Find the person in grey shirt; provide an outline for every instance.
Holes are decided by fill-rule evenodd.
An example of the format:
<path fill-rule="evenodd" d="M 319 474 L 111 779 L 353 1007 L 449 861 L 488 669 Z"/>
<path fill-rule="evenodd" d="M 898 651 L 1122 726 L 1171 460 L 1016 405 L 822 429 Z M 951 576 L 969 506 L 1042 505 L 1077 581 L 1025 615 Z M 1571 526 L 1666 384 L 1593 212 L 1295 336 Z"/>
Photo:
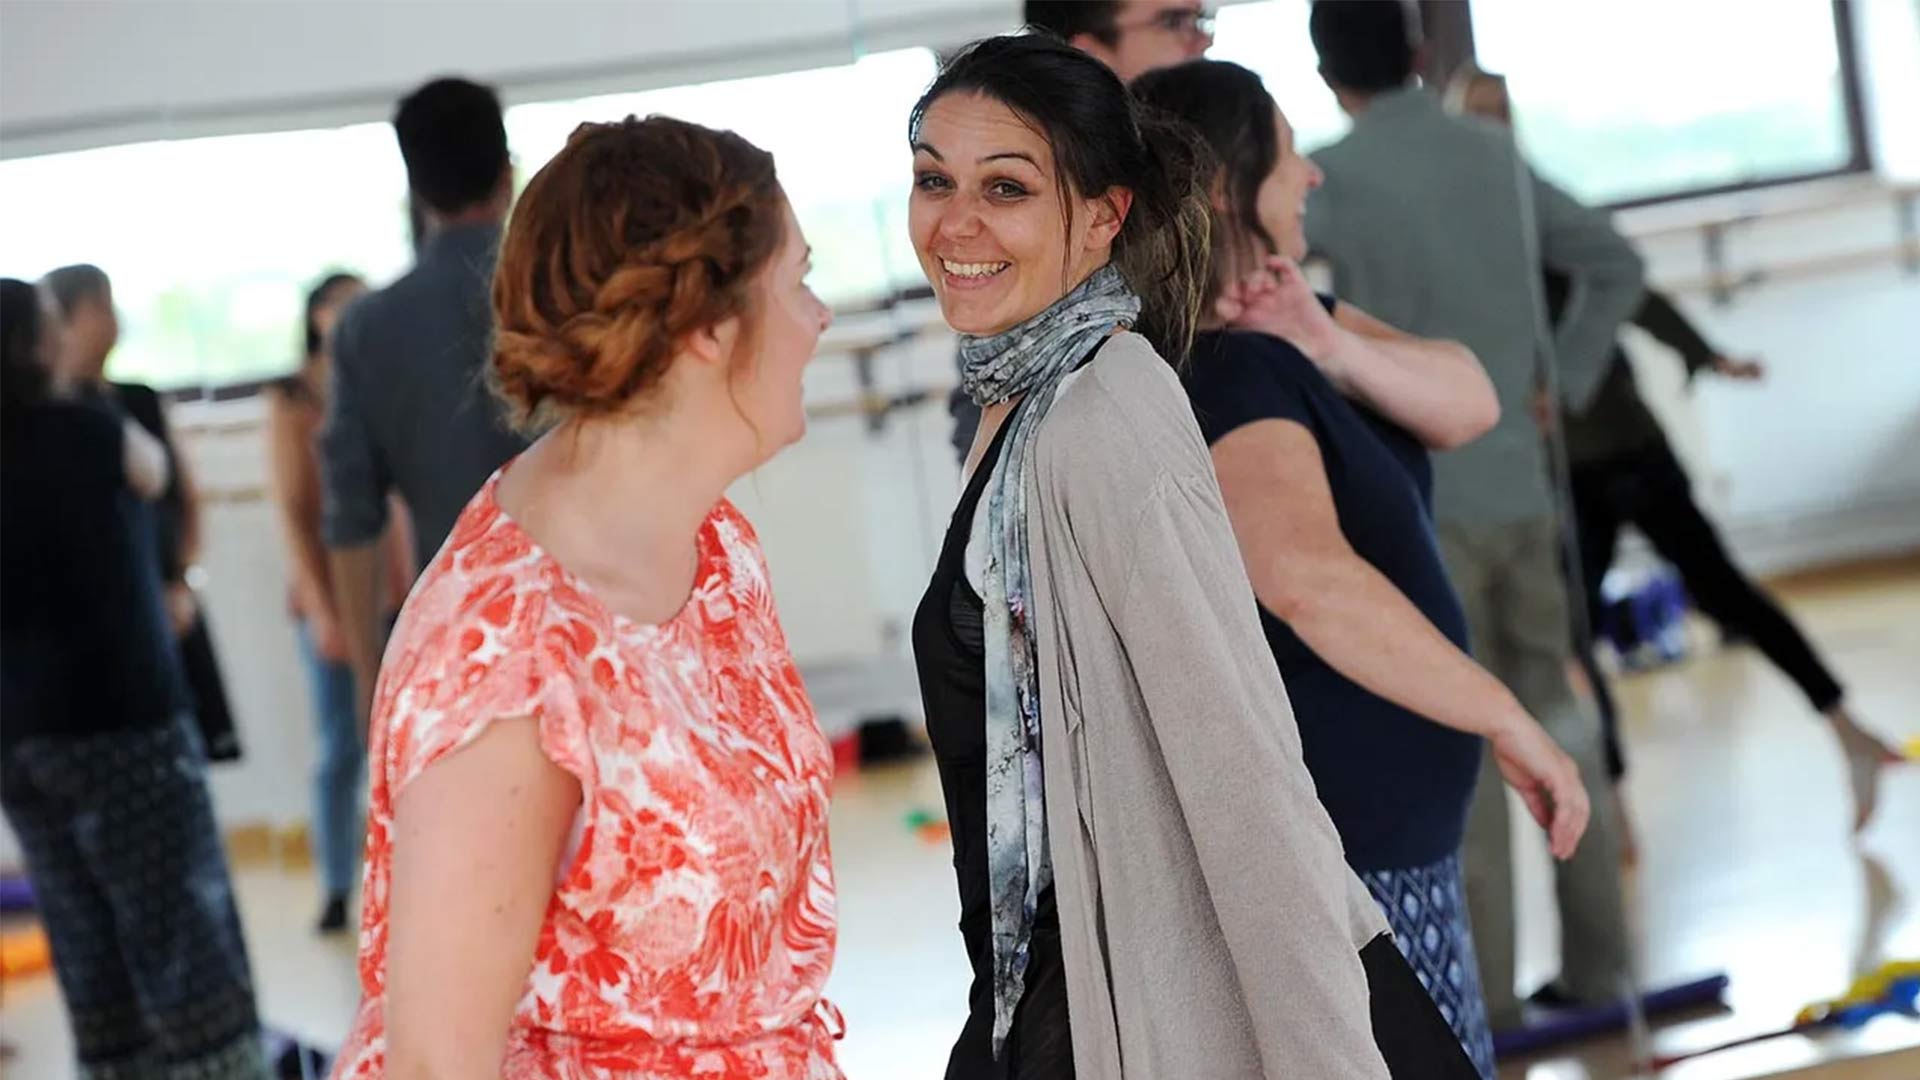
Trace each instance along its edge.
<path fill-rule="evenodd" d="M 385 524 L 387 494 L 397 489 L 413 516 L 416 574 L 434 558 L 462 509 L 493 471 L 526 447 L 526 441 L 507 427 L 484 383 L 490 353 L 490 285 L 501 229 L 512 197 L 512 170 L 499 100 L 491 88 L 448 77 L 424 85 L 400 103 L 393 121 L 424 236 L 416 267 L 398 281 L 361 299 L 344 313 L 336 328 L 331 393 L 321 440 L 324 538 L 330 552 L 334 593 L 354 674 L 362 724 L 367 718 L 381 646 L 378 540 Z"/>
<path fill-rule="evenodd" d="M 1434 457 L 1436 524 L 1444 560 L 1467 612 L 1474 655 L 1506 683 L 1578 763 L 1588 791 L 1608 790 L 1597 719 L 1568 682 L 1568 610 L 1553 478 L 1527 404 L 1554 376 L 1567 403 L 1583 405 L 1600 385 L 1614 333 L 1640 302 L 1642 262 L 1601 214 L 1588 210 L 1526 168 L 1508 132 L 1451 115 L 1414 77 L 1419 46 L 1417 16 L 1405 3 L 1319 1 L 1309 17 L 1321 73 L 1354 124 L 1347 137 L 1315 155 L 1326 181 L 1310 201 L 1305 225 L 1311 250 L 1330 264 L 1337 294 L 1411 334 L 1462 341 L 1480 358 L 1500 397 L 1502 420 L 1481 440 Z M 1613 807 L 1596 798 L 1588 832 L 1573 858 L 1555 867 L 1562 928 L 1562 972 L 1544 999 L 1601 1000 L 1620 992 L 1630 963 L 1619 877 L 1619 839 Z M 1514 982 L 1514 904 L 1506 793 L 1489 757 L 1470 809 L 1462 861 L 1478 959 L 1493 1027 L 1512 1026 L 1521 1020 Z M 1572 287 L 1564 319 L 1550 341 L 1544 333 L 1538 270 L 1543 263 L 1566 273 Z"/>

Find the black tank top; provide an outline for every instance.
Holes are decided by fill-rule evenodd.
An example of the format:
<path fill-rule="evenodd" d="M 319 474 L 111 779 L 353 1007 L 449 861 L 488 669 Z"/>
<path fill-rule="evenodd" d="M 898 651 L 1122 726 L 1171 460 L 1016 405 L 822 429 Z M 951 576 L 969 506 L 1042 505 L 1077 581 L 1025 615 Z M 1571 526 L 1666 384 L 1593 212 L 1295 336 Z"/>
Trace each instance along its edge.
<path fill-rule="evenodd" d="M 965 576 L 965 555 L 975 516 L 1012 421 L 1011 416 L 995 436 L 954 511 L 931 582 L 914 616 L 912 638 L 927 724 L 950 824 L 961 905 L 960 927 L 973 972 L 968 1019 L 954 1047 L 946 1074 L 947 1080 L 1057 1080 L 1074 1076 L 1057 906 L 1051 886 L 1041 893 L 1032 930 L 1026 985 L 1001 1062 L 994 1061 L 991 1050 L 993 1019 L 991 920 L 986 843 L 984 604 Z"/>

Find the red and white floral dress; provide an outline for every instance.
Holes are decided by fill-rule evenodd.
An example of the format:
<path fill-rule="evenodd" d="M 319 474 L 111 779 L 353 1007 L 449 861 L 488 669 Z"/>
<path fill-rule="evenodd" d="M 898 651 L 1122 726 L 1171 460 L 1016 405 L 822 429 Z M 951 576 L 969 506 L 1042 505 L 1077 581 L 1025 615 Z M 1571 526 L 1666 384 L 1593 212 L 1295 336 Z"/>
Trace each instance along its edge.
<path fill-rule="evenodd" d="M 685 608 L 665 625 L 640 626 L 612 613 L 500 510 L 497 473 L 473 500 L 410 596 L 388 647 L 374 705 L 370 802 L 359 965 L 364 1001 L 334 1072 L 339 1079 L 385 1075 L 384 988 L 395 806 L 406 783 L 473 740 L 497 717 L 533 717 L 544 753 L 579 779 L 583 800 L 508 1040 L 504 1077 L 655 1080 L 840 1080 L 832 1048 L 841 1021 L 822 995 L 836 945 L 835 896 L 827 837 L 832 760 L 777 619 L 763 556 L 751 526 L 728 501 L 719 503 L 699 529 L 697 583 Z"/>

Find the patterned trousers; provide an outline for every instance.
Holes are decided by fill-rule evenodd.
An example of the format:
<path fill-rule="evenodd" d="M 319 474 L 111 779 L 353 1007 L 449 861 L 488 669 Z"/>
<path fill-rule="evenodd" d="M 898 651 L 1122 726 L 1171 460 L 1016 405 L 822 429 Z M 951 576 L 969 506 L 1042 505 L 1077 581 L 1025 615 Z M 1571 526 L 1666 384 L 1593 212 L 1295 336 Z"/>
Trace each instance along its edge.
<path fill-rule="evenodd" d="M 0 803 L 23 848 L 74 1035 L 80 1077 L 89 1080 L 262 1080 L 266 1075 L 249 967 L 223 850 L 204 781 L 205 751 L 190 718 L 169 726 L 81 736 L 26 737 L 0 757 Z"/>
<path fill-rule="evenodd" d="M 1483 1078 L 1492 1080 L 1495 1074 L 1492 1042 L 1463 893 L 1459 856 L 1455 855 L 1423 867 L 1366 872 L 1359 874 L 1388 919 L 1397 945 Z"/>

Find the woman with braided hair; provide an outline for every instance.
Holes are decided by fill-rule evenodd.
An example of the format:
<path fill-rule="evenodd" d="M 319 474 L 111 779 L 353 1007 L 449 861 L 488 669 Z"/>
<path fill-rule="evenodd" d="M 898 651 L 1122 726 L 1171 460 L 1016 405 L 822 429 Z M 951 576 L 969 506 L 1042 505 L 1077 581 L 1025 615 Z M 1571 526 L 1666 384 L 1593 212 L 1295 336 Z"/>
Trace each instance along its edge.
<path fill-rule="evenodd" d="M 507 228 L 494 281 L 495 389 L 520 422 L 546 433 L 477 493 L 402 609 L 375 694 L 361 964 L 364 1002 L 334 1075 L 834 1080 L 838 1015 L 822 997 L 837 934 L 826 825 L 832 758 L 787 649 L 754 531 L 722 492 L 804 432 L 801 374 L 831 316 L 804 283 L 810 257 L 769 155 L 737 136 L 658 116 L 582 126 L 529 184 Z"/>

